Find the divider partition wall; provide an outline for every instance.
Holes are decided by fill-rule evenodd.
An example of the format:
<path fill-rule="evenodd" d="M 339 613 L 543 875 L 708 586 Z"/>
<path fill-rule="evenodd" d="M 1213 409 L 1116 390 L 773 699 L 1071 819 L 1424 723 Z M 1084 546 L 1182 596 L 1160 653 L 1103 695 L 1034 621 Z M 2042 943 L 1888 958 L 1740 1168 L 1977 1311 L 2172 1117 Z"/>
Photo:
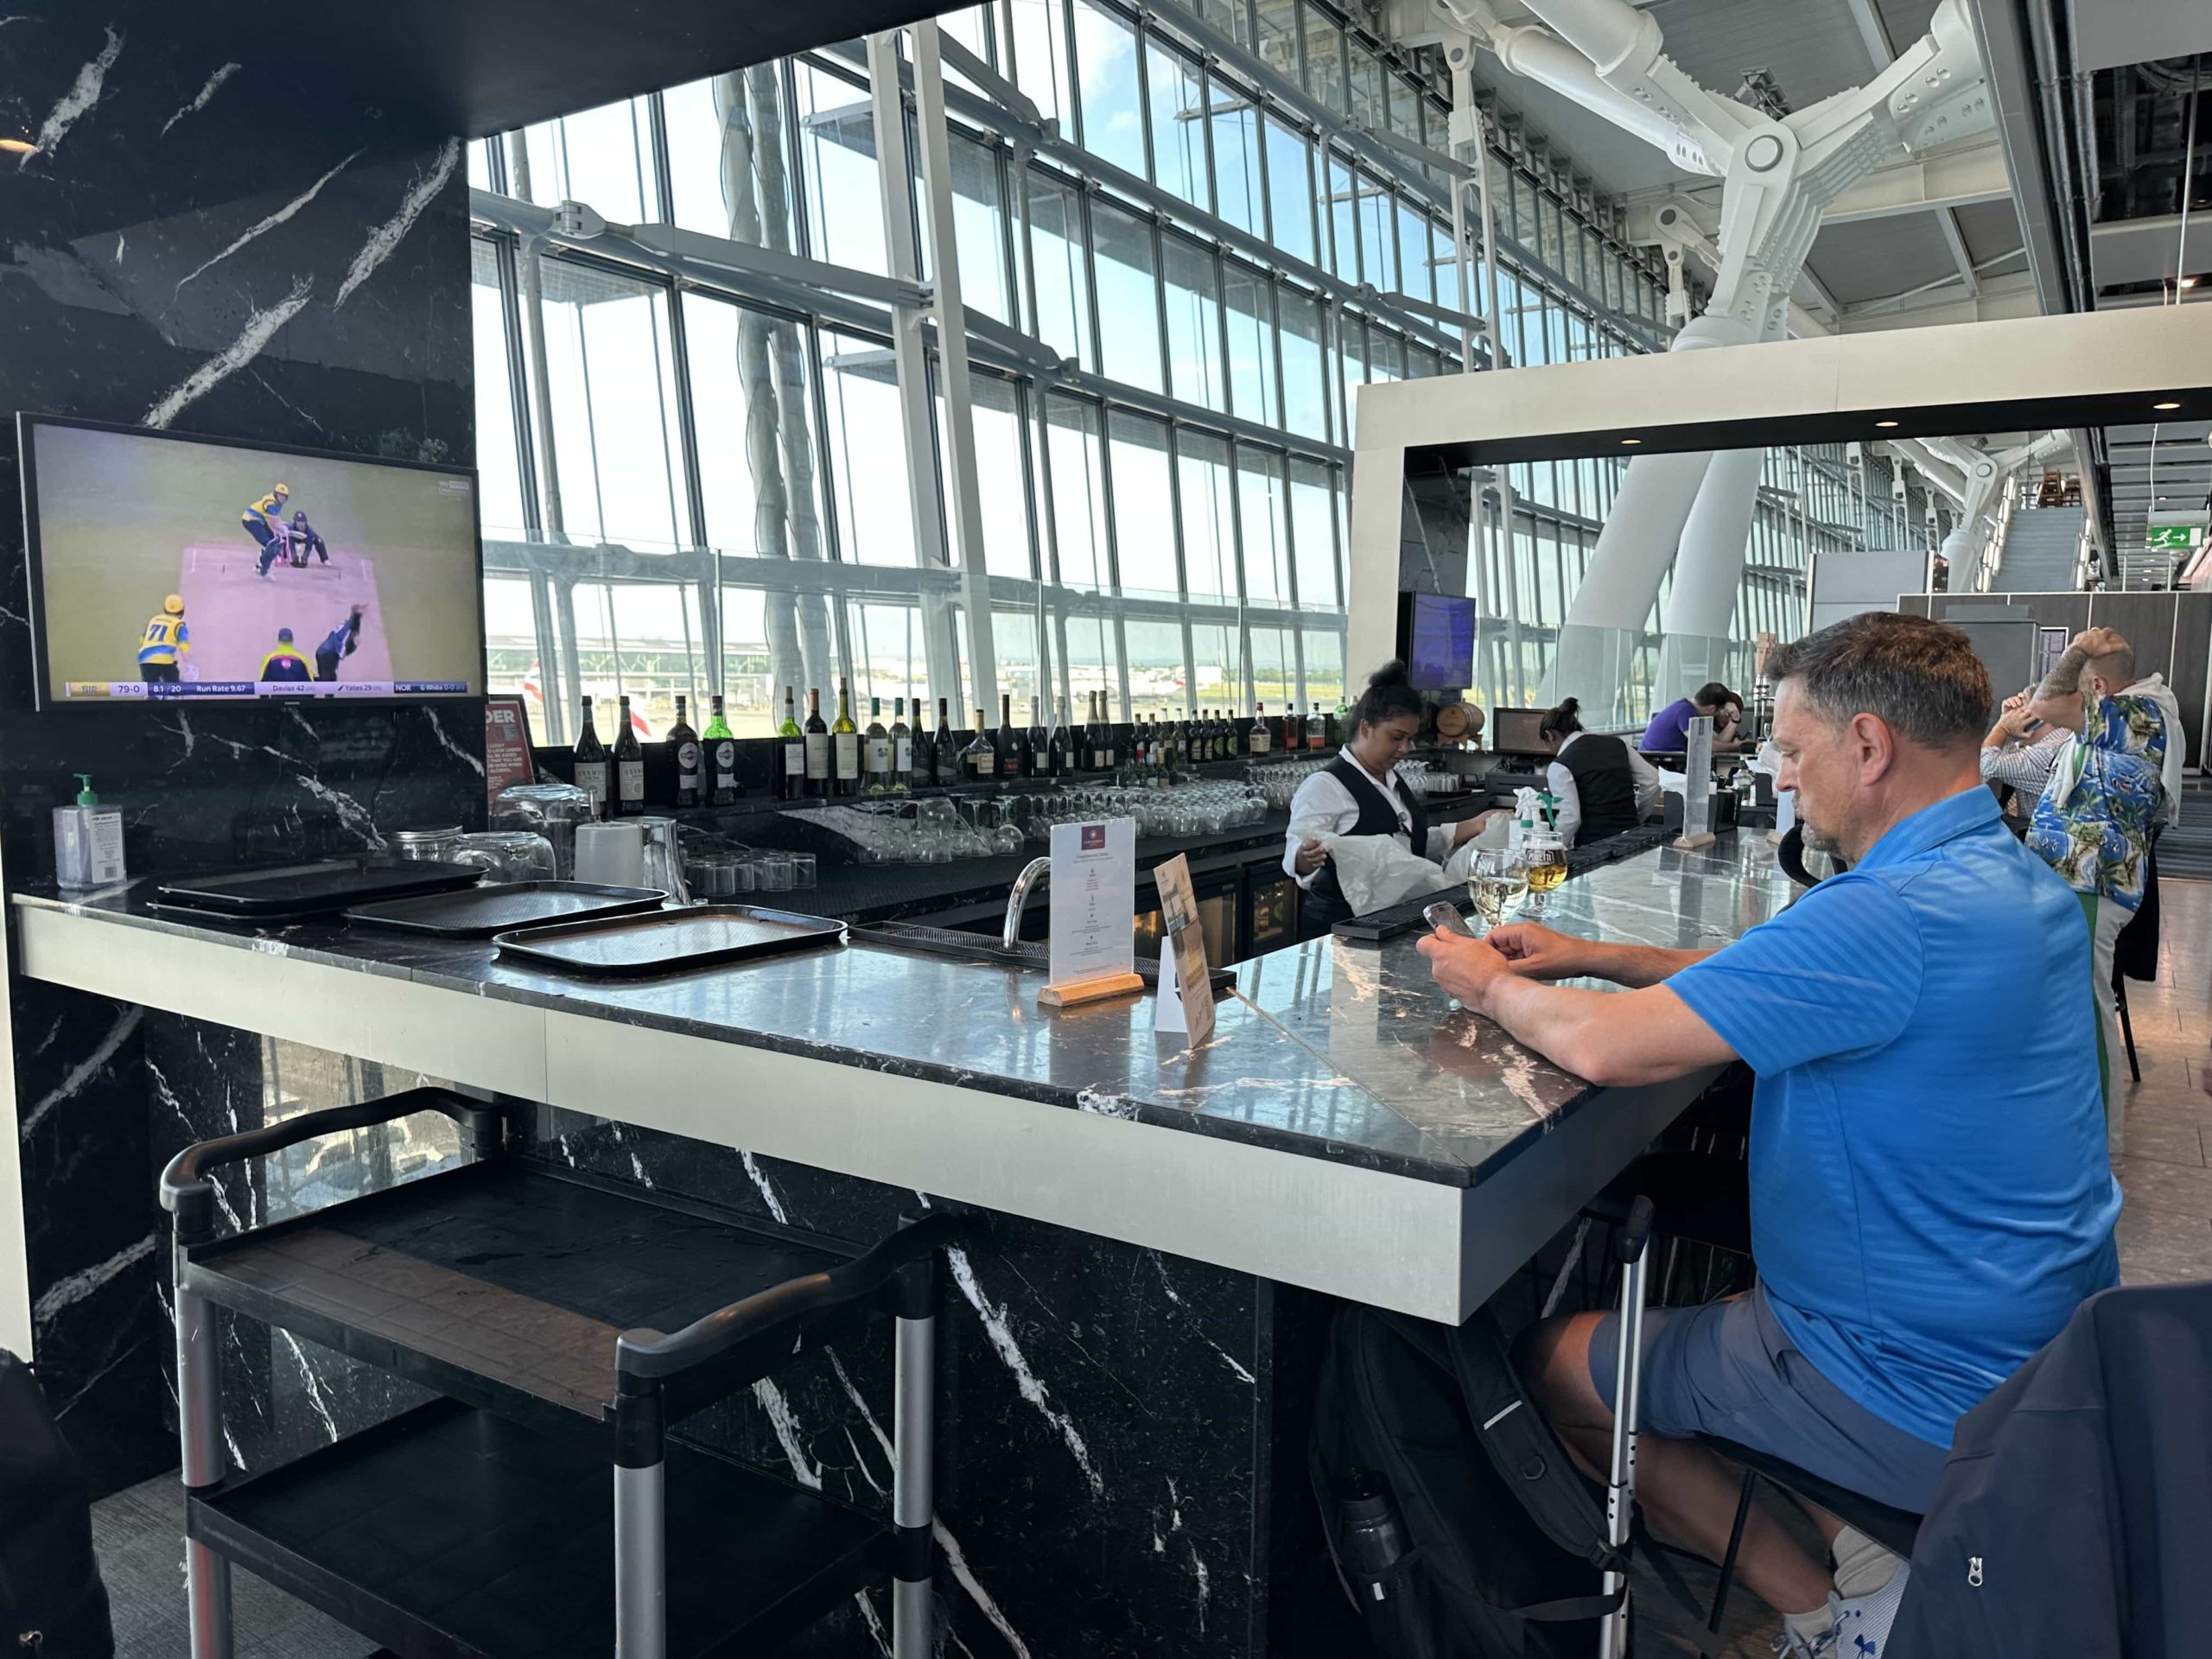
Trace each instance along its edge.
<path fill-rule="evenodd" d="M 1624 455 L 1757 448 L 1815 454 L 1893 445 L 1926 459 L 1927 441 L 1967 433 L 2069 430 L 2119 422 L 2202 420 L 2212 410 L 2212 312 L 2201 308 L 2142 308 L 1835 336 L 1534 368 L 1504 377 L 1478 375 L 1366 389 L 1359 402 L 1349 581 L 1348 660 L 1356 666 L 1394 653 L 1398 594 L 1417 588 L 1477 595 L 1485 620 L 1478 644 L 1485 664 L 1529 649 L 1527 596 L 1499 605 L 1500 571 L 1477 550 L 1464 504 L 1479 494 L 1483 475 L 1527 462 L 1564 467 Z M 1853 526 L 1831 496 L 1812 488 L 1787 504 L 1806 530 L 1796 543 L 1847 569 L 1853 550 L 1897 547 L 1872 533 L 1913 534 L 1910 502 Z M 1586 715 L 1625 723 L 1690 687 L 1652 684 L 1658 638 L 1648 629 L 1606 643 L 1624 670 L 1610 709 L 1586 697 Z M 1788 639 L 1804 631 L 1803 575 L 1789 572 L 1796 601 L 1763 610 L 1754 601 L 1764 555 L 1756 524 L 1739 591 L 1735 652 L 1721 676 L 1749 680 L 1747 641 L 1763 627 Z M 1529 674 L 1490 670 L 1492 696 L 1533 686 Z M 1939 516 L 1925 533 L 1931 555 L 1950 533 Z M 1910 470 L 1938 480 L 1943 468 L 1914 461 Z M 1862 510 L 1874 491 L 1862 486 L 1853 505 Z"/>

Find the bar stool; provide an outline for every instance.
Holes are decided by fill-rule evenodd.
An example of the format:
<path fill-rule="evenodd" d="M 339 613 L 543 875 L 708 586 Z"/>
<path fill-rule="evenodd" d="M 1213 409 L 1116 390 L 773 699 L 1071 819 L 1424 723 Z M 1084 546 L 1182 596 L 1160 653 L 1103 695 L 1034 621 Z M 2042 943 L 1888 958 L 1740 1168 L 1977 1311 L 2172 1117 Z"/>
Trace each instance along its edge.
<path fill-rule="evenodd" d="M 921 1659 L 931 1651 L 936 1263 L 958 1223 L 940 1211 L 913 1217 L 862 1254 L 836 1242 L 501 1153 L 505 1121 L 493 1108 L 442 1090 L 428 1089 L 303 1116 L 185 1149 L 162 1172 L 160 1198 L 173 1216 L 191 1659 L 232 1659 L 229 1565 L 235 1560 L 406 1659 L 655 1659 L 734 1651 L 781 1640 L 889 1570 L 894 1659 Z M 893 1486 L 890 1524 L 673 1437 L 671 1426 L 877 1315 L 895 1321 Z M 235 1479 L 225 1465 L 214 1311 L 219 1306 L 411 1380 L 444 1396 L 286 1464 Z M 423 1111 L 461 1123 L 476 1161 L 271 1225 L 219 1239 L 210 1172 L 331 1133 L 389 1122 Z"/>
<path fill-rule="evenodd" d="M 1719 1632 L 1732 1584 L 1742 1539 L 1758 1483 L 1762 1479 L 1830 1513 L 1902 1558 L 1910 1558 L 1923 1516 L 1896 1509 L 1847 1490 L 1773 1455 L 1719 1436 L 1700 1435 L 1700 1443 L 1745 1469 L 1740 1493 L 1708 1620 L 1708 1630 Z"/>

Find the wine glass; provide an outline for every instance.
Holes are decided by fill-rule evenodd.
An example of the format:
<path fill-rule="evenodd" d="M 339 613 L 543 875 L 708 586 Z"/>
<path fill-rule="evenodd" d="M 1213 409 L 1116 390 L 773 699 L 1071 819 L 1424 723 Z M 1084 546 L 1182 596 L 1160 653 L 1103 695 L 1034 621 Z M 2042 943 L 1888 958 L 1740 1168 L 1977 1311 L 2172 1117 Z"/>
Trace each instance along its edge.
<path fill-rule="evenodd" d="M 1477 911 L 1488 928 L 1498 925 L 1527 894 L 1529 886 L 1528 861 L 1522 849 L 1484 849 L 1477 851 L 1469 878 L 1469 890 Z"/>
<path fill-rule="evenodd" d="M 1567 852 L 1562 838 L 1555 830 L 1533 827 L 1523 835 L 1522 850 L 1527 864 L 1527 881 L 1530 894 L 1529 907 L 1531 914 L 1542 915 L 1549 894 L 1562 884 L 1568 874 Z"/>

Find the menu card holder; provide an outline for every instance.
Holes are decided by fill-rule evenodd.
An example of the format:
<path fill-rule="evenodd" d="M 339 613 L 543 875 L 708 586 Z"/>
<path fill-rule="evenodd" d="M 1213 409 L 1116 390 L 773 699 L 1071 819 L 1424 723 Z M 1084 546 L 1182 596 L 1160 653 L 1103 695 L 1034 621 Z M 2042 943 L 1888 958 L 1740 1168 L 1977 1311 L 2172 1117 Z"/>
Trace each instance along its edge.
<path fill-rule="evenodd" d="M 1057 824 L 1052 829 L 1048 984 L 1039 995 L 1039 1007 L 1057 1010 L 1141 991 L 1146 982 L 1134 971 L 1135 822 L 1128 818 L 1110 821 Z"/>
<path fill-rule="evenodd" d="M 1186 1035 L 1193 1047 L 1205 1044 L 1213 1029 L 1215 1013 L 1203 930 L 1198 925 L 1197 903 L 1186 856 L 1179 854 L 1155 867 L 1154 875 L 1161 901 L 1164 922 L 1155 1011 L 1155 1030 Z"/>

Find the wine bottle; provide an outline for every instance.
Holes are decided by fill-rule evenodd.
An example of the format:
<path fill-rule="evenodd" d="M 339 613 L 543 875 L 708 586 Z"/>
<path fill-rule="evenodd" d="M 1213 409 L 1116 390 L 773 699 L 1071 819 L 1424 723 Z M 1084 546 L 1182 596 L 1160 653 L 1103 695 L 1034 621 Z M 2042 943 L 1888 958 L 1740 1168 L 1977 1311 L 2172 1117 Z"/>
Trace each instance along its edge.
<path fill-rule="evenodd" d="M 849 682 L 843 677 L 840 677 L 838 714 L 831 727 L 834 791 L 839 796 L 856 796 L 861 787 L 861 761 L 860 731 L 852 716 Z"/>
<path fill-rule="evenodd" d="M 1100 696 L 1104 752 L 1102 765 L 1103 770 L 1111 772 L 1120 766 L 1122 756 L 1122 743 L 1117 723 L 1114 718 L 1108 691 L 1102 690 Z"/>
<path fill-rule="evenodd" d="M 1021 752 L 1025 736 L 1011 721 L 1011 693 L 1001 693 L 1001 721 L 995 736 L 996 774 L 1002 779 L 1018 778 L 1023 771 Z"/>
<path fill-rule="evenodd" d="M 967 782 L 993 782 L 996 774 L 996 752 L 987 728 L 985 710 L 979 706 L 975 711 L 976 723 L 970 741 L 961 753 L 963 775 Z"/>
<path fill-rule="evenodd" d="M 1250 754 L 1256 757 L 1268 755 L 1270 747 L 1270 732 L 1264 715 L 1264 702 L 1255 702 L 1255 718 L 1248 733 Z"/>
<path fill-rule="evenodd" d="M 676 805 L 679 808 L 697 807 L 704 798 L 702 747 L 697 734 L 688 722 L 688 697 L 681 693 L 676 697 L 676 721 L 667 736 L 674 749 L 677 766 Z"/>
<path fill-rule="evenodd" d="M 796 716 L 794 689 L 787 685 L 785 694 L 785 715 L 778 734 L 780 742 L 781 764 L 779 792 L 781 798 L 787 800 L 800 798 L 806 791 L 806 739 Z"/>
<path fill-rule="evenodd" d="M 580 734 L 574 753 L 574 784 L 590 796 L 593 817 L 606 817 L 610 779 L 607 753 L 594 728 L 591 696 L 583 696 Z"/>
<path fill-rule="evenodd" d="M 862 763 L 863 792 L 877 796 L 892 793 L 893 747 L 891 736 L 880 719 L 880 697 L 871 697 L 871 720 L 863 735 Z"/>
<path fill-rule="evenodd" d="M 1049 776 L 1048 739 L 1043 722 L 1041 699 L 1033 696 L 1030 725 L 1026 736 L 1024 776 Z"/>
<path fill-rule="evenodd" d="M 644 813 L 644 763 L 642 747 L 635 729 L 630 699 L 626 695 L 619 697 L 620 731 L 612 750 L 616 791 L 615 810 L 620 816 L 635 816 Z"/>
<path fill-rule="evenodd" d="M 1046 752 L 1046 769 L 1051 778 L 1060 779 L 1067 777 L 1071 771 L 1066 706 L 1064 700 L 1058 704 L 1058 715 L 1047 735 Z"/>
<path fill-rule="evenodd" d="M 742 791 L 737 777 L 735 738 L 725 718 L 724 697 L 715 694 L 710 698 L 710 719 L 702 735 L 710 804 L 720 806 L 734 804 L 741 798 Z M 791 711 L 787 690 L 787 721 Z"/>
<path fill-rule="evenodd" d="M 949 717 L 949 699 L 940 697 L 938 701 L 938 726 L 932 749 L 931 782 L 938 786 L 949 787 L 959 781 L 962 770 L 962 760 Z"/>
<path fill-rule="evenodd" d="M 907 794 L 912 791 L 915 746 L 905 717 L 905 698 L 897 696 L 894 700 L 894 721 L 890 731 L 893 752 L 891 791 L 895 794 Z M 918 723 L 920 717 L 920 704 L 917 699 L 916 714 Z"/>
<path fill-rule="evenodd" d="M 804 747 L 804 794 L 814 798 L 827 798 L 830 788 L 830 747 L 829 727 L 821 715 L 819 688 L 810 688 L 810 715 L 803 728 Z"/>

